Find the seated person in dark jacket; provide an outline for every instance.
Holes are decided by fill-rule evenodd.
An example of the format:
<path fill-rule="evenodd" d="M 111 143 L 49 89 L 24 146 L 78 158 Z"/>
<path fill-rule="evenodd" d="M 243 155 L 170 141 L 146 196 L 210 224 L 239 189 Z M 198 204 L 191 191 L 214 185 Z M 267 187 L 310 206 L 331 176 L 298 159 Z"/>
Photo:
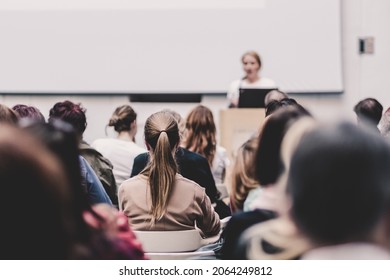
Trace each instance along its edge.
<path fill-rule="evenodd" d="M 220 194 L 216 187 L 214 179 L 207 159 L 200 155 L 183 148 L 179 147 L 176 153 L 176 159 L 179 169 L 181 175 L 186 178 L 194 181 L 204 188 L 208 196 L 213 204 L 216 204 L 215 210 L 219 215 L 221 219 L 231 215 L 230 208 L 219 198 Z M 146 166 L 149 160 L 149 153 L 144 153 L 137 156 L 134 160 L 131 176 L 132 177 L 139 174 Z M 180 131 L 184 127 L 181 117 L 178 113 L 170 111 L 178 122 Z"/>

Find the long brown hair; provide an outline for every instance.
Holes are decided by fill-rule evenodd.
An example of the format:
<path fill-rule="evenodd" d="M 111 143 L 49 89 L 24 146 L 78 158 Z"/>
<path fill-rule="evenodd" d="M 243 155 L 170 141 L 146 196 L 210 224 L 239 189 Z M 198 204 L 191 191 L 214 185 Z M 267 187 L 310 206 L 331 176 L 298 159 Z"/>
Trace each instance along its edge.
<path fill-rule="evenodd" d="M 259 187 L 259 184 L 255 177 L 254 159 L 258 145 L 258 141 L 257 137 L 253 137 L 246 141 L 238 150 L 237 155 L 232 173 L 231 204 L 233 211 L 242 210 L 244 202 L 250 190 Z"/>
<path fill-rule="evenodd" d="M 215 126 L 213 115 L 210 109 L 202 105 L 199 105 L 192 110 L 189 114 L 186 121 L 186 125 L 187 133 L 185 141 L 185 147 L 191 151 L 198 153 L 204 156 L 208 161 L 211 166 L 215 156 L 216 150 L 216 124 Z"/>
<path fill-rule="evenodd" d="M 152 218 L 151 223 L 152 225 L 162 218 L 165 213 L 178 169 L 173 153 L 174 149 L 179 145 L 180 137 L 177 122 L 171 113 L 164 111 L 163 111 L 152 114 L 146 121 L 144 131 L 146 143 L 151 147 L 151 159 L 149 163 L 142 173 L 148 177 L 152 202 L 151 211 Z"/>

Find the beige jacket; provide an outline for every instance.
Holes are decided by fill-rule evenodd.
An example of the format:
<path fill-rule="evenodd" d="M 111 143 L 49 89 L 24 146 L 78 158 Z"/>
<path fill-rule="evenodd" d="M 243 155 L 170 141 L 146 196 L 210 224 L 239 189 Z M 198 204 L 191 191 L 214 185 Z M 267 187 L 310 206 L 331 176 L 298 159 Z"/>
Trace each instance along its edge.
<path fill-rule="evenodd" d="M 150 227 L 151 214 L 150 216 L 151 201 L 149 184 L 146 176 L 140 174 L 123 182 L 120 187 L 118 195 L 119 199 L 119 209 L 125 213 L 133 230 L 149 230 L 160 231 L 187 230 L 195 228 L 195 224 L 202 231 L 205 236 L 212 236 L 218 234 L 220 230 L 220 220 L 218 215 L 214 210 L 204 188 L 200 187 L 197 183 L 185 178 L 177 173 L 175 182 L 168 205 L 166 214 L 154 226 Z"/>

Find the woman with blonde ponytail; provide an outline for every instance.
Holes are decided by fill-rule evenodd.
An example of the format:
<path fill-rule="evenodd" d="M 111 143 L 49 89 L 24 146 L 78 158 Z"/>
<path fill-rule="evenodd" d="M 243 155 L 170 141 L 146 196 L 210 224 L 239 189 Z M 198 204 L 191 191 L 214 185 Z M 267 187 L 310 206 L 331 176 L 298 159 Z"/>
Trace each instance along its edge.
<path fill-rule="evenodd" d="M 178 168 L 174 156 L 175 152 L 179 145 L 180 137 L 177 121 L 169 111 L 161 111 L 150 116 L 145 123 L 145 142 L 150 154 L 150 162 L 140 174 L 123 182 L 119 189 L 119 207 L 127 216 L 130 224 L 134 230 L 186 230 L 195 228 L 195 223 L 205 236 L 216 235 L 220 229 L 220 222 L 218 214 L 216 214 L 204 189 L 196 183 L 178 174 Z"/>

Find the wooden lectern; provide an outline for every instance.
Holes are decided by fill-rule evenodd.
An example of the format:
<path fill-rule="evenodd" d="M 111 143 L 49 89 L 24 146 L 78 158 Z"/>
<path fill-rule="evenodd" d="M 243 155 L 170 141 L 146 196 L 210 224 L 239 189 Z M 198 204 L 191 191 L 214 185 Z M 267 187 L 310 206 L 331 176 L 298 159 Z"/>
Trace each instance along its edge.
<path fill-rule="evenodd" d="M 232 163 L 236 154 L 237 149 L 247 140 L 252 136 L 258 133 L 259 129 L 264 121 L 265 115 L 265 108 L 232 108 L 230 109 L 225 109 L 220 111 L 220 122 L 219 126 L 220 140 L 219 142 L 222 147 L 226 148 Z"/>
<path fill-rule="evenodd" d="M 230 165 L 226 171 L 226 176 L 224 184 L 230 195 L 231 185 L 231 176 L 237 151 L 242 144 L 251 137 L 258 134 L 259 129 L 264 121 L 265 115 L 265 108 L 232 108 L 230 109 L 225 109 L 220 111 L 219 120 L 219 142 L 222 147 L 226 148 L 230 161 Z M 229 204 L 229 197 L 223 201 Z"/>

